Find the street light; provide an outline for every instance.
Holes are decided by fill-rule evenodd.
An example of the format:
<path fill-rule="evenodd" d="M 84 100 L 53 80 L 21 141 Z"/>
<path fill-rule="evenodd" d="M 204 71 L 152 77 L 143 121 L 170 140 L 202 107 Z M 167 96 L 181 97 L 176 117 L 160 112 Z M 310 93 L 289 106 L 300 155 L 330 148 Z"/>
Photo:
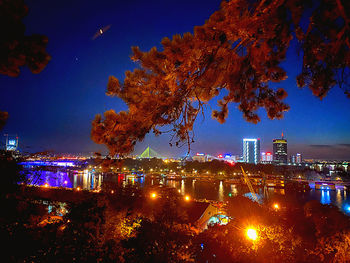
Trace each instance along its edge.
<path fill-rule="evenodd" d="M 190 197 L 191 196 L 187 195 L 184 197 L 185 201 L 190 201 Z"/>
<path fill-rule="evenodd" d="M 158 195 L 154 192 L 153 191 L 150 195 L 151 199 L 155 199 L 157 196 Z"/>
<path fill-rule="evenodd" d="M 275 210 L 279 210 L 279 204 L 275 203 L 273 206 Z"/>
<path fill-rule="evenodd" d="M 257 232 L 255 228 L 247 228 L 246 233 L 247 238 L 253 241 L 256 241 L 258 237 Z"/>

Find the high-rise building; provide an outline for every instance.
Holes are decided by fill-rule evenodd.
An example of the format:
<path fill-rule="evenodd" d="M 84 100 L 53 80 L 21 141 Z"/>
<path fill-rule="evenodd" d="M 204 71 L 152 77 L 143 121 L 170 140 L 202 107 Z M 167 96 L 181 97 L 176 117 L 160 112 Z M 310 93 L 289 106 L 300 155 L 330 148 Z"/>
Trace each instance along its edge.
<path fill-rule="evenodd" d="M 16 136 L 10 136 L 7 134 L 5 134 L 6 138 L 6 146 L 5 150 L 8 151 L 16 151 L 18 147 L 18 137 Z"/>
<path fill-rule="evenodd" d="M 296 156 L 296 162 L 297 164 L 301 164 L 302 162 L 302 155 L 299 153 L 297 153 Z"/>
<path fill-rule="evenodd" d="M 272 159 L 273 155 L 272 156 L 271 152 L 262 152 L 261 155 L 261 159 L 259 160 L 263 163 L 269 163 L 273 161 L 273 157 Z"/>
<path fill-rule="evenodd" d="M 290 158 L 290 163 L 293 164 L 301 164 L 302 162 L 302 155 L 299 153 L 295 154 L 297 155 L 291 155 Z"/>
<path fill-rule="evenodd" d="M 286 164 L 288 163 L 287 148 L 287 141 L 283 136 L 283 132 L 282 134 L 282 138 L 280 139 L 274 139 L 273 142 L 273 159 L 275 163 L 282 164 Z"/>
<path fill-rule="evenodd" d="M 243 141 L 243 161 L 247 163 L 253 163 L 257 164 L 260 160 L 260 139 L 248 139 L 244 138 Z"/>

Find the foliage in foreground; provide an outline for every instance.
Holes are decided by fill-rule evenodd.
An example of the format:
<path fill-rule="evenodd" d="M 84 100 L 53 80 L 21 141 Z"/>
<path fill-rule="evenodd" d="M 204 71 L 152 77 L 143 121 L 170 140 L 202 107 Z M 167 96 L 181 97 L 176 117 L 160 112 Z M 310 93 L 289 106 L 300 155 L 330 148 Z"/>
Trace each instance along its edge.
<path fill-rule="evenodd" d="M 192 226 L 186 223 L 186 216 L 179 203 L 184 201 L 174 194 L 170 195 L 168 191 L 160 193 L 162 197 L 155 200 L 149 199 L 149 190 L 143 190 L 133 187 L 125 189 L 114 188 L 110 184 L 102 193 L 89 195 L 85 200 L 70 204 L 67 213 L 62 220 L 43 226 L 39 224 L 41 218 L 45 217 L 46 209 L 29 199 L 24 201 L 19 197 L 15 198 L 14 207 L 17 212 L 15 217 L 7 218 L 9 214 L 1 214 L 1 241 L 6 241 L 3 258 L 10 261 L 21 262 L 33 261 L 38 262 L 177 262 L 346 262 L 350 260 L 350 220 L 336 208 L 311 201 L 305 205 L 286 207 L 278 212 L 270 208 L 272 204 L 266 203 L 261 205 L 241 196 L 230 198 L 228 209 L 228 214 L 233 218 L 229 224 L 224 226 L 215 225 L 200 233 Z M 249 227 L 255 227 L 259 238 L 255 241 L 247 239 L 245 230 Z M 8 198 L 2 202 L 11 202 Z"/>
<path fill-rule="evenodd" d="M 106 111 L 103 117 L 98 114 L 92 124 L 92 139 L 97 143 L 106 145 L 112 155 L 130 153 L 137 142 L 142 140 L 151 130 L 157 135 L 167 131 L 173 133 L 174 145 L 178 146 L 184 143 L 190 146 L 194 139 L 193 126 L 199 114 L 204 114 L 203 107 L 220 94 L 225 95 L 218 102 L 219 110 L 212 111 L 212 117 L 223 123 L 227 117 L 230 104 L 236 103 L 246 120 L 253 123 L 261 121 L 257 111 L 261 108 L 265 109 L 270 119 L 280 119 L 289 108 L 282 100 L 288 95 L 283 88 L 274 89 L 270 82 L 281 82 L 287 78 L 286 72 L 280 65 L 285 61 L 287 51 L 291 44 L 292 38 L 296 38 L 298 48 L 302 57 L 302 63 L 297 80 L 298 87 L 309 87 L 315 96 L 322 99 L 333 86 L 339 85 L 349 97 L 350 71 L 350 2 L 345 0 L 319 0 L 315 1 L 287 0 L 253 0 L 222 1 L 220 10 L 213 13 L 203 26 L 195 26 L 193 34 L 175 35 L 171 40 L 165 37 L 162 41 L 162 51 L 154 47 L 149 52 L 143 52 L 137 47 L 133 47 L 132 59 L 141 66 L 133 71 L 126 71 L 125 78 L 122 83 L 114 77 L 110 77 L 106 95 L 120 97 L 128 105 L 128 110 L 117 113 L 113 110 Z"/>

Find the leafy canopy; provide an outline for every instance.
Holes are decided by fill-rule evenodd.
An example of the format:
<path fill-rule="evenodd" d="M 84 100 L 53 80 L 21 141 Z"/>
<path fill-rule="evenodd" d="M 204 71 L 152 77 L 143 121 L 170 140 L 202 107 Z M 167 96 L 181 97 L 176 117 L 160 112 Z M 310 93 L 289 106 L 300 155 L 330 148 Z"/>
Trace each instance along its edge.
<path fill-rule="evenodd" d="M 0 0 L 0 30 L 1 34 L 0 43 L 0 74 L 6 75 L 12 77 L 17 77 L 20 73 L 20 67 L 26 66 L 30 69 L 32 73 L 40 73 L 45 67 L 51 58 L 45 49 L 48 42 L 47 37 L 39 34 L 25 35 L 25 27 L 22 20 L 28 13 L 28 9 L 23 0 Z M 0 111 L 0 131 L 4 126 L 8 117 L 7 112 Z"/>
<path fill-rule="evenodd" d="M 349 97 L 350 31 L 350 2 L 346 0 L 232 0 L 222 2 L 220 10 L 213 13 L 203 26 L 195 26 L 193 34 L 176 35 L 171 39 L 165 37 L 162 41 L 163 50 L 157 50 L 156 46 L 147 52 L 143 52 L 137 47 L 133 47 L 131 59 L 140 65 L 133 72 L 126 71 L 123 83 L 111 75 L 108 82 L 107 95 L 121 98 L 128 105 L 128 110 L 117 113 L 113 110 L 106 111 L 103 116 L 97 115 L 92 124 L 92 139 L 97 143 L 104 144 L 108 147 L 111 154 L 125 154 L 132 151 L 136 142 L 143 140 L 146 134 L 151 131 L 157 135 L 162 133 L 161 128 L 170 127 L 176 146 L 185 143 L 189 146 L 193 139 L 193 126 L 198 114 L 203 113 L 203 107 L 225 89 L 227 94 L 219 102 L 219 110 L 212 111 L 212 117 L 223 123 L 227 117 L 229 103 L 236 103 L 246 120 L 253 123 L 261 121 L 256 111 L 260 108 L 265 108 L 269 119 L 280 119 L 289 108 L 282 100 L 288 95 L 283 88 L 273 89 L 268 85 L 272 82 L 281 82 L 287 78 L 286 72 L 280 65 L 285 60 L 287 51 L 294 36 L 298 41 L 303 59 L 301 71 L 297 78 L 298 87 L 309 87 L 315 96 L 323 98 L 332 87 L 339 85 Z"/>

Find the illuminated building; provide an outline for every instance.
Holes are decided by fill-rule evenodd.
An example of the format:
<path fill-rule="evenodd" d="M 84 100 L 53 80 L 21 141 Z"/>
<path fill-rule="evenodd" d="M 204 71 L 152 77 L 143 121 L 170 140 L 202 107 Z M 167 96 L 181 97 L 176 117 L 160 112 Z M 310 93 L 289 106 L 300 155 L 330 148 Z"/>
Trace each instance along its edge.
<path fill-rule="evenodd" d="M 296 156 L 296 162 L 297 164 L 301 164 L 302 162 L 302 155 L 299 153 L 297 153 Z"/>
<path fill-rule="evenodd" d="M 206 162 L 206 155 L 203 153 L 197 153 L 196 155 L 191 158 L 195 161 L 202 162 Z"/>
<path fill-rule="evenodd" d="M 257 164 L 260 160 L 260 139 L 248 139 L 244 138 L 243 141 L 243 161 L 247 163 L 253 163 Z"/>
<path fill-rule="evenodd" d="M 261 162 L 264 163 L 269 163 L 273 161 L 273 156 L 271 152 L 262 152 L 261 155 Z"/>
<path fill-rule="evenodd" d="M 299 153 L 295 154 L 297 155 L 291 155 L 290 158 L 290 163 L 295 164 L 301 164 L 302 162 L 302 155 Z"/>
<path fill-rule="evenodd" d="M 287 148 L 287 140 L 283 138 L 283 132 L 282 134 L 282 138 L 280 139 L 274 139 L 273 142 L 273 159 L 275 163 L 280 164 L 286 164 L 288 163 Z"/>
<path fill-rule="evenodd" d="M 13 137 L 6 134 L 5 137 L 6 135 L 6 151 L 16 151 L 18 147 L 18 137 L 16 136 Z"/>

